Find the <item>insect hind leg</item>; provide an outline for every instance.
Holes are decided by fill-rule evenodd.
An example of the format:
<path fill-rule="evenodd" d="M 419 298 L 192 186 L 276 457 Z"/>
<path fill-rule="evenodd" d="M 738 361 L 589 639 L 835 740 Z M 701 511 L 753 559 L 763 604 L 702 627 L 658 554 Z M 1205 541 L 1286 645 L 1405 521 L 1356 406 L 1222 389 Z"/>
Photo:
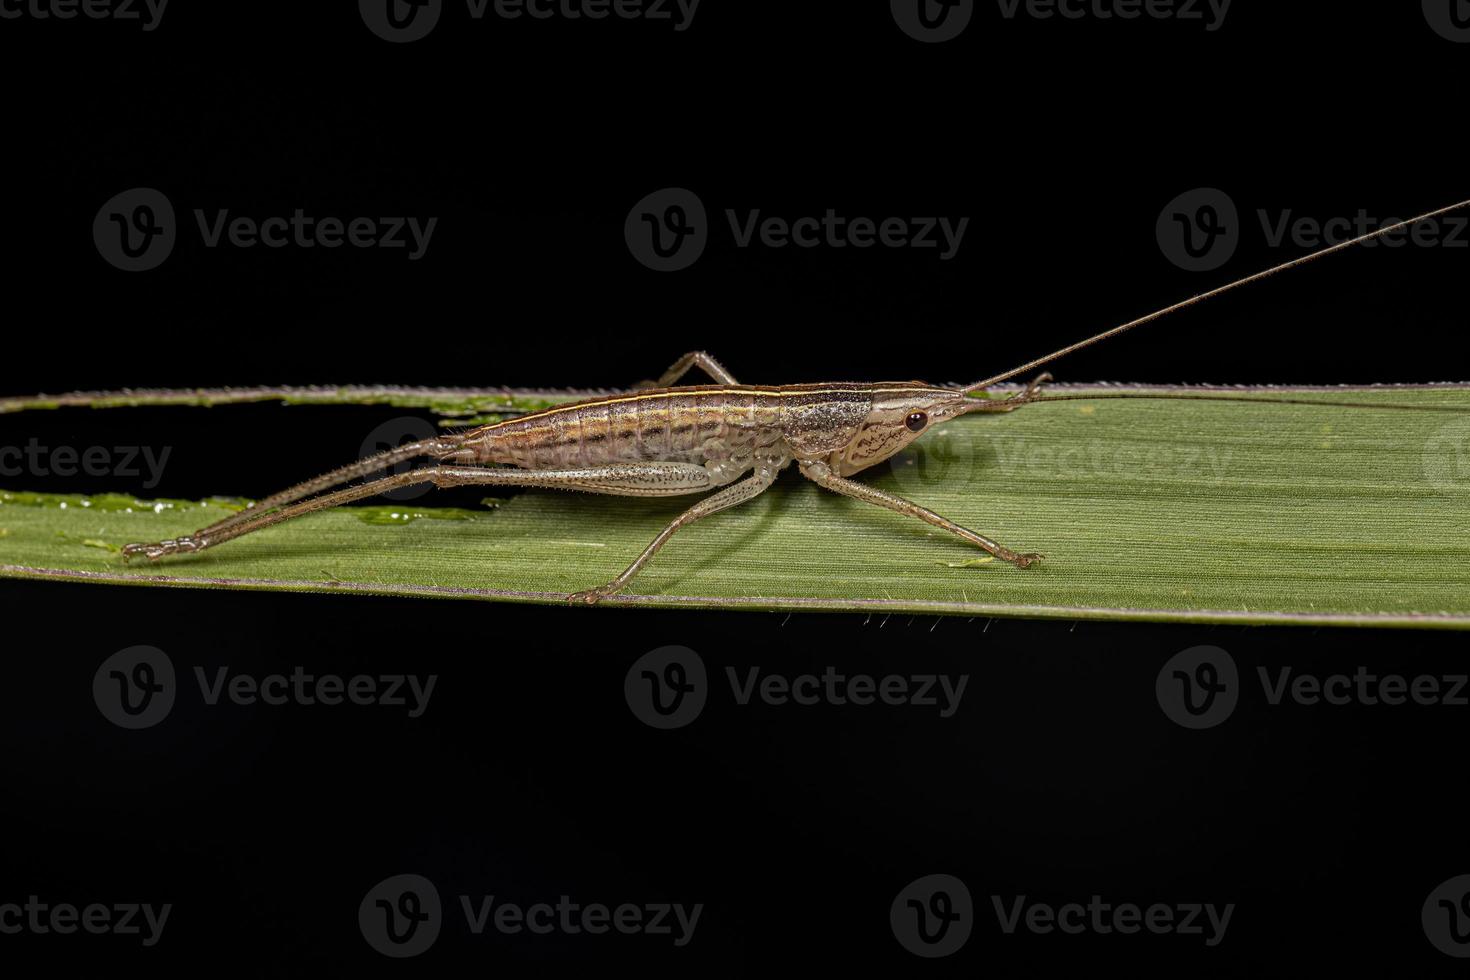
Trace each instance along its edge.
<path fill-rule="evenodd" d="M 428 466 L 302 500 L 269 512 L 255 512 L 227 526 L 213 525 L 188 536 L 151 543 L 130 543 L 122 549 L 124 559 L 140 556 L 153 560 L 176 554 L 197 552 L 295 517 L 342 505 L 414 484 L 431 483 L 436 486 L 489 485 L 559 488 L 629 496 L 665 496 L 698 492 L 711 486 L 710 472 L 696 463 L 632 463 L 619 465 L 544 471 L 523 470 L 511 467 Z"/>
<path fill-rule="evenodd" d="M 201 530 L 200 534 L 218 531 L 257 517 L 264 513 L 406 461 L 426 456 L 437 456 L 456 450 L 464 440 L 459 436 L 447 435 L 402 445 L 362 459 L 249 504 L 246 509 L 223 519 Z"/>

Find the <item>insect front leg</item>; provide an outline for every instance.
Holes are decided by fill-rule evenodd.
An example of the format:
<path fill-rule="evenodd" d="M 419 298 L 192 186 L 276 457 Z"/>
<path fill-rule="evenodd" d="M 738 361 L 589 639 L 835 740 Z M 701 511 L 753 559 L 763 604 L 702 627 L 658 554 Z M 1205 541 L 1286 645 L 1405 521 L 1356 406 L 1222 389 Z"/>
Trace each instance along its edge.
<path fill-rule="evenodd" d="M 916 517 L 932 525 L 948 531 L 981 548 L 998 558 L 1024 568 L 1043 557 L 1036 553 L 1018 553 L 986 537 L 961 526 L 921 506 L 896 495 L 882 491 L 862 483 L 838 476 L 824 461 L 800 462 L 800 471 L 807 477 L 827 489 L 910 516 Z"/>
<path fill-rule="evenodd" d="M 634 386 L 634 390 L 649 388 L 663 388 L 672 386 L 684 376 L 693 367 L 698 367 L 718 383 L 732 385 L 739 384 L 728 370 L 705 351 L 693 351 L 686 354 L 677 361 L 656 381 L 644 381 Z"/>
<path fill-rule="evenodd" d="M 969 409 L 970 411 L 993 412 L 1009 412 L 1036 399 L 1040 395 L 1044 385 L 1052 381 L 1054 377 L 1048 372 L 1043 372 L 1035 377 L 1028 385 L 1025 391 L 1018 393 L 997 401 L 992 405 Z"/>
<path fill-rule="evenodd" d="M 774 481 L 781 466 L 770 464 L 760 464 L 751 476 L 703 499 L 673 520 L 619 576 L 604 585 L 568 596 L 570 601 L 592 604 L 623 589 L 656 552 L 660 550 L 679 529 L 697 520 L 752 499 L 766 490 Z"/>
<path fill-rule="evenodd" d="M 325 494 L 268 512 L 257 513 L 230 525 L 217 524 L 181 538 L 147 544 L 137 543 L 127 545 L 121 550 L 125 559 L 141 555 L 153 561 L 172 554 L 197 552 L 295 517 L 338 506 L 414 484 L 429 483 L 442 487 L 465 485 L 491 485 L 560 488 L 638 496 L 666 496 L 698 492 L 714 485 L 709 471 L 701 465 L 682 463 L 629 464 L 545 471 L 524 470 L 507 467 L 429 466 Z"/>

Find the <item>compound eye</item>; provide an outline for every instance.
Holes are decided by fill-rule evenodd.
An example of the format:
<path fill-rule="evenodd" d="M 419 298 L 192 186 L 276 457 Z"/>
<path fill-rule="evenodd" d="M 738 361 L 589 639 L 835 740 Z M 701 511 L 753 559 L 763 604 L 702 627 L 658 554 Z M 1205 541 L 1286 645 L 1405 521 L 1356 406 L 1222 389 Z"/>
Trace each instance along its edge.
<path fill-rule="evenodd" d="M 916 412 L 909 415 L 906 420 L 906 424 L 909 429 L 914 432 L 918 432 L 923 430 L 927 424 L 928 418 L 926 414 L 922 412 Z"/>

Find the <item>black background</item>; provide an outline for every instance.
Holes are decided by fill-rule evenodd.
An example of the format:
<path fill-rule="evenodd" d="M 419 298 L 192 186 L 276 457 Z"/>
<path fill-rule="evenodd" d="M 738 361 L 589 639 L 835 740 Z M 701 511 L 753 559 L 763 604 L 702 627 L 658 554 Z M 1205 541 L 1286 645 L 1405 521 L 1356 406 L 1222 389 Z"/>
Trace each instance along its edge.
<path fill-rule="evenodd" d="M 1438 675 L 1464 669 L 1460 636 L 1419 632 L 1154 626 L 545 608 L 268 594 L 215 594 L 6 582 L 4 847 L 0 901 L 174 903 L 156 948 L 122 936 L 0 935 L 0 959 L 256 974 L 323 970 L 579 969 L 609 963 L 716 974 L 863 966 L 1029 976 L 1103 964 L 1142 974 L 1391 964 L 1420 977 L 1460 969 L 1425 940 L 1419 906 L 1439 882 L 1470 870 L 1460 811 L 1465 707 L 1267 707 L 1256 686 L 1221 728 L 1185 732 L 1158 710 L 1153 679 L 1169 655 L 1201 642 L 1226 647 L 1249 678 L 1257 667 Z M 0 20 L 7 153 L 4 394 L 118 387 L 341 383 L 607 388 L 655 374 L 686 349 L 710 349 L 744 382 L 977 378 L 1301 251 L 1268 245 L 1256 215 L 1405 217 L 1467 196 L 1459 107 L 1470 50 L 1431 31 L 1418 5 L 1235 2 L 1219 31 L 1179 20 L 1006 19 L 985 2 L 959 39 L 922 45 L 901 33 L 885 4 L 703 2 L 687 31 L 649 20 L 480 20 L 452 2 L 429 38 L 396 46 L 372 36 L 352 4 L 172 4 L 155 32 L 117 21 Z M 1075 356 L 1054 367 L 1063 380 L 1343 383 L 1465 380 L 1462 247 L 1358 248 Z M 366 433 L 402 409 L 254 407 L 8 415 L 0 443 L 172 445 L 160 496 L 262 495 L 352 458 Z M 369 708 L 179 706 L 157 729 L 124 733 L 100 717 L 89 692 L 98 663 L 134 643 L 158 646 L 186 671 L 438 674 L 440 687 L 422 719 Z M 631 716 L 621 686 L 634 658 L 666 643 L 693 647 L 711 669 L 969 674 L 957 717 L 896 707 L 737 707 L 719 696 L 689 729 L 658 733 Z M 689 947 L 651 936 L 469 936 L 457 914 L 460 893 L 516 901 L 705 903 Z M 1025 895 L 1036 901 L 1236 902 L 1226 941 L 1207 949 L 1200 937 L 1002 934 L 989 897 Z M 203 248 L 192 209 L 265 217 L 302 208 L 315 215 L 439 217 L 428 251 Z M 783 215 L 970 217 L 954 260 L 924 250 L 733 247 L 723 209 Z M 380 958 L 357 931 L 357 904 L 373 883 L 406 871 L 434 880 L 452 915 L 434 949 L 407 963 Z M 934 872 L 963 878 L 979 909 L 974 936 L 947 961 L 918 961 L 894 942 L 887 907 L 905 883 Z M 689 270 L 655 274 L 629 256 L 622 223 L 636 200 L 669 185 L 693 189 L 715 219 L 710 248 Z M 181 216 L 180 244 L 160 269 L 127 275 L 101 260 L 89 229 L 103 201 L 138 185 L 161 189 Z M 1174 196 L 1201 186 L 1226 191 L 1242 213 L 1241 246 L 1221 270 L 1186 273 L 1162 254 L 1154 222 Z M 30 476 L 6 479 L 16 489 L 143 492 L 131 480 Z"/>

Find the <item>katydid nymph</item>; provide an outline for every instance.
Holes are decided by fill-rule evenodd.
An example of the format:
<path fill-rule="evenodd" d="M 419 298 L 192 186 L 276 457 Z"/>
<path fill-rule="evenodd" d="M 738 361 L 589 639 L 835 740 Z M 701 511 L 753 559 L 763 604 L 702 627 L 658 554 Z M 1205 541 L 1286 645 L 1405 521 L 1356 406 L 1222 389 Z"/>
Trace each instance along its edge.
<path fill-rule="evenodd" d="M 660 378 L 624 393 L 587 399 L 389 449 L 256 502 L 243 511 L 185 537 L 123 548 L 124 558 L 141 555 L 150 559 L 200 551 L 289 519 L 415 484 L 553 488 L 620 496 L 663 497 L 711 492 L 670 522 L 616 579 L 568 596 L 572 602 L 594 603 L 623 589 L 681 527 L 760 496 L 792 462 L 805 477 L 832 491 L 928 522 L 1023 570 L 1043 558 L 1039 554 L 1014 550 L 904 498 L 850 478 L 890 458 L 935 427 L 971 413 L 1009 413 L 1025 405 L 1098 396 L 1043 394 L 1049 374 L 1038 375 L 1023 390 L 1004 398 L 976 397 L 985 389 L 1030 372 L 1064 356 L 1239 287 L 1470 204 L 1464 201 L 1327 247 L 1200 294 L 963 387 L 908 382 L 742 385 L 709 353 L 686 353 Z M 343 485 L 419 457 L 433 459 L 430 465 L 340 489 Z M 1189 398 L 1294 403 L 1293 399 L 1206 395 L 1125 394 L 1102 397 Z M 1403 405 L 1312 401 L 1308 404 L 1381 409 L 1409 408 Z M 677 385 L 695 367 L 712 377 L 714 384 Z"/>

